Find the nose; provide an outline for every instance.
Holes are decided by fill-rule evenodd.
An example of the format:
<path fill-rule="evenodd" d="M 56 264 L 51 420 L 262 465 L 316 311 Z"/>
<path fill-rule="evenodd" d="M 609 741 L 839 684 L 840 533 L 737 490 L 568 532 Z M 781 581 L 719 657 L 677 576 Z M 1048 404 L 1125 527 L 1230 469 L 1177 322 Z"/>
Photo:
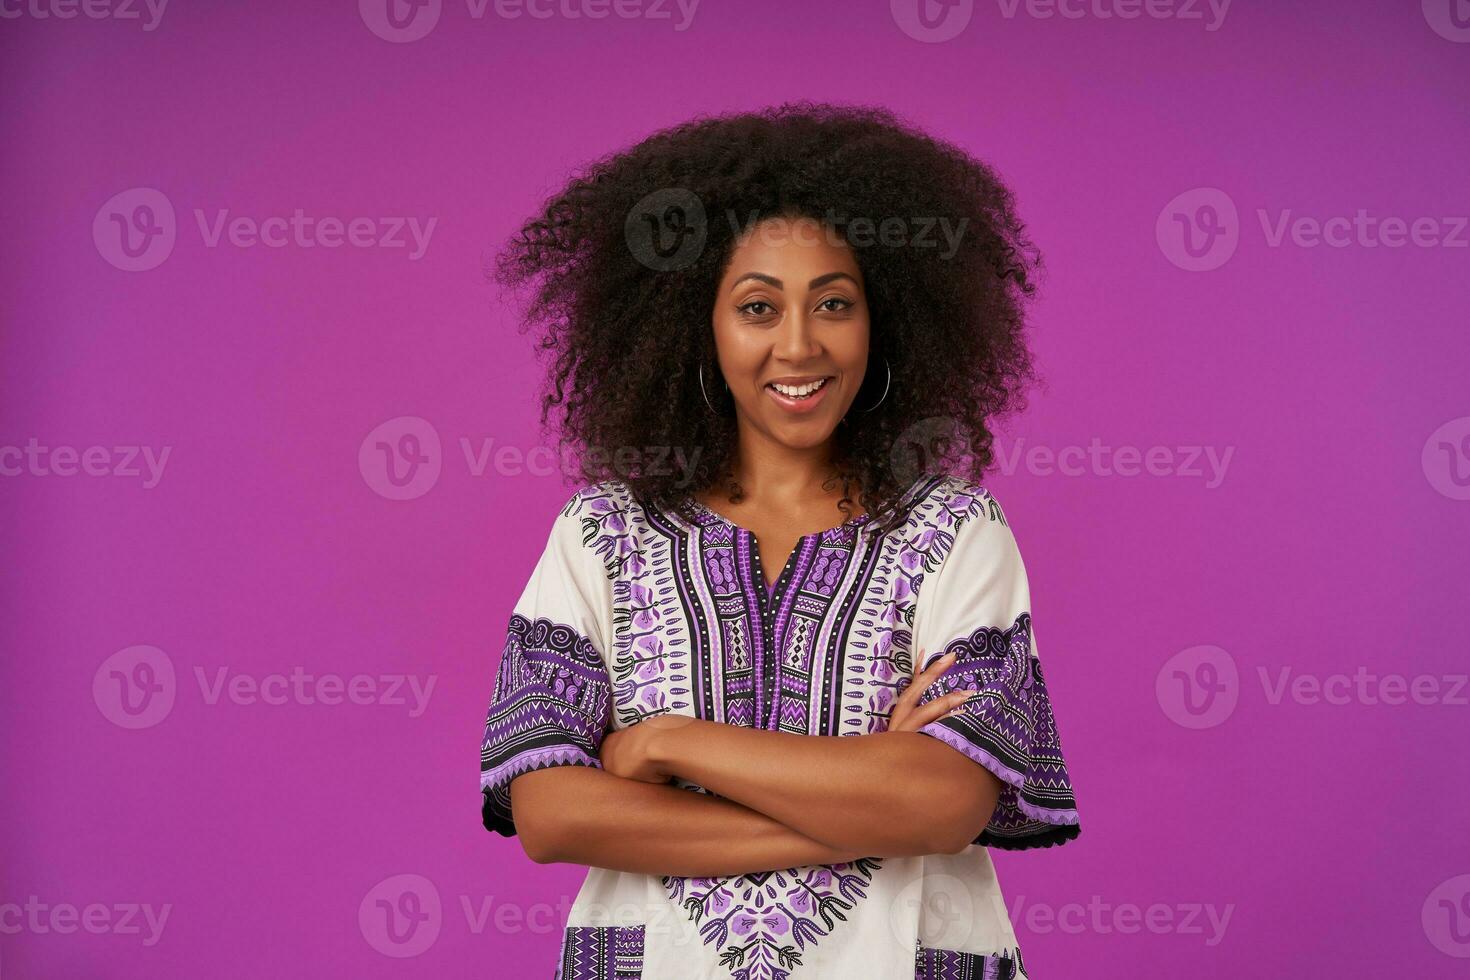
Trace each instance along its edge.
<path fill-rule="evenodd" d="M 821 347 L 818 341 L 810 319 L 799 306 L 793 306 L 778 328 L 774 343 L 774 356 L 780 360 L 799 363 L 818 356 L 821 352 Z"/>

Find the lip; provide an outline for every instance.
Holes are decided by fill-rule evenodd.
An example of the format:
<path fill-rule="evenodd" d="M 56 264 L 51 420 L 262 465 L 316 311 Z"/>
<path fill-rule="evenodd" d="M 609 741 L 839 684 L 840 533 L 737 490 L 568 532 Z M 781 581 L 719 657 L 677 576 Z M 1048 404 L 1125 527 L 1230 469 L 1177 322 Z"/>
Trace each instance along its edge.
<path fill-rule="evenodd" d="M 796 384 L 807 383 L 826 377 L 829 381 L 811 395 L 799 400 L 790 398 L 770 387 L 768 382 L 762 389 L 777 405 L 785 411 L 795 415 L 808 414 L 817 408 L 833 385 L 835 376 L 808 376 L 802 380 L 791 380 L 780 378 L 773 380 L 783 384 Z"/>

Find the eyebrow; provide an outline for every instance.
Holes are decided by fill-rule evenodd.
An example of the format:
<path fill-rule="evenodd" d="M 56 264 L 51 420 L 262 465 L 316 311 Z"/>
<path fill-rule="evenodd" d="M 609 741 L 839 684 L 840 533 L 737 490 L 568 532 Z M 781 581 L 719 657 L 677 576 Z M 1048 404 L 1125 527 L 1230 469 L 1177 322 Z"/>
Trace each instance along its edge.
<path fill-rule="evenodd" d="M 782 280 L 769 275 L 757 272 L 749 272 L 737 279 L 732 285 L 732 290 L 745 280 L 752 279 L 765 283 L 779 289 L 785 289 Z M 808 284 L 808 289 L 814 289 L 838 279 L 846 279 L 857 285 L 856 280 L 846 272 L 838 271 L 819 276 L 811 280 Z"/>

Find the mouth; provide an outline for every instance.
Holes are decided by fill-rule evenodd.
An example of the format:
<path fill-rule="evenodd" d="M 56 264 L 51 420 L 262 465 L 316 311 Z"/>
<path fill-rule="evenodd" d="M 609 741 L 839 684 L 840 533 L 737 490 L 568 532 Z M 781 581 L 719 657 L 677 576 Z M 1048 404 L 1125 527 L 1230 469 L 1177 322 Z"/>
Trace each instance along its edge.
<path fill-rule="evenodd" d="M 814 376 L 809 378 L 784 380 L 765 384 L 763 389 L 782 409 L 795 414 L 810 412 L 820 403 L 831 386 L 834 376 Z"/>

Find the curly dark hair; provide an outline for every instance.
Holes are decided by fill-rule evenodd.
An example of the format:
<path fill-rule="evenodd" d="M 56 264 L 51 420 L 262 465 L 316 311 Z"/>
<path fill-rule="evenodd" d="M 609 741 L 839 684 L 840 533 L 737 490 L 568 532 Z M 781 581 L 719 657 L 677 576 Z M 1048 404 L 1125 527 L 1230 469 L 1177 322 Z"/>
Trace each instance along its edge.
<path fill-rule="evenodd" d="M 889 516 L 917 475 L 941 471 L 977 481 L 994 462 L 992 419 L 1024 408 L 1026 386 L 1036 378 L 1023 333 L 1025 305 L 1035 291 L 1041 260 L 1016 213 L 1013 196 L 992 168 L 953 144 L 925 134 L 882 107 L 830 105 L 801 101 L 750 112 L 701 117 L 661 131 L 586 166 L 509 240 L 488 274 L 503 287 L 530 292 L 521 331 L 540 325 L 539 350 L 552 356 L 539 416 L 544 429 L 553 410 L 561 409 L 560 437 L 578 451 L 579 476 L 590 483 L 621 478 L 639 501 L 688 511 L 690 493 L 725 483 L 737 501 L 742 493 L 730 474 L 738 437 L 731 397 L 720 392 L 712 324 L 716 293 L 733 245 L 746 222 L 773 217 L 813 217 L 848 243 L 863 274 L 870 315 L 870 363 L 852 410 L 834 434 L 834 459 L 844 486 L 843 511 L 853 482 L 868 512 Z M 962 232 L 949 248 L 922 246 L 923 226 L 946 222 Z M 893 217 L 903 220 L 904 236 L 874 233 Z M 701 363 L 717 410 L 709 411 L 697 372 Z M 667 466 L 672 450 L 684 453 L 683 473 Z"/>

